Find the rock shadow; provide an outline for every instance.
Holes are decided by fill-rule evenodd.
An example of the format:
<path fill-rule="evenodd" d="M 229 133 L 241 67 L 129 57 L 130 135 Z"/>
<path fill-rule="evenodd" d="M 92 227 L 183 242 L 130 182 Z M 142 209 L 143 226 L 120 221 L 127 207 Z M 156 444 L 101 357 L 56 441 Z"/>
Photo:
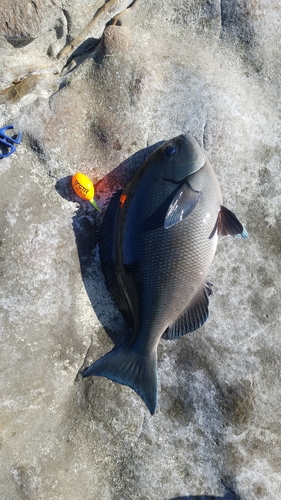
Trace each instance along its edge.
<path fill-rule="evenodd" d="M 68 75 L 78 68 L 84 61 L 90 57 L 94 57 L 94 52 L 97 48 L 100 43 L 100 39 L 92 38 L 87 39 L 80 44 L 71 54 L 68 58 L 63 68 L 66 69 L 65 75 Z M 63 81 L 60 88 L 61 88 L 67 84 Z M 75 61 L 75 66 L 70 66 L 73 61 Z"/>
<path fill-rule="evenodd" d="M 95 184 L 95 199 L 100 208 L 100 212 L 96 211 L 89 202 L 83 200 L 76 195 L 73 190 L 71 184 L 71 176 L 65 177 L 57 181 L 55 187 L 59 195 L 68 201 L 79 203 L 79 207 L 72 219 L 72 223 L 77 249 L 83 283 L 94 311 L 106 332 L 114 344 L 118 345 L 124 342 L 123 331 L 125 336 L 128 332 L 128 328 L 125 323 L 106 289 L 102 272 L 100 266 L 100 261 L 97 249 L 98 245 L 98 234 L 102 219 L 112 195 L 118 190 L 123 189 L 142 163 L 155 149 L 161 145 L 164 140 L 137 152 L 123 161 L 120 165 L 110 172 Z M 109 315 L 112 306 L 112 321 L 108 320 Z M 120 317 L 116 323 L 116 315 Z"/>

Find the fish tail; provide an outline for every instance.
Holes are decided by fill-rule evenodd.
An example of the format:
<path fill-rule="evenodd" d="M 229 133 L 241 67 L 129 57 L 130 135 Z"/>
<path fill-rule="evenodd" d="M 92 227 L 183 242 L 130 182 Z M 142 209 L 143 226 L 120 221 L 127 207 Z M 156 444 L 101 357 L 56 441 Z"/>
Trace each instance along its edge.
<path fill-rule="evenodd" d="M 129 344 L 124 344 L 115 348 L 83 371 L 82 374 L 83 377 L 94 376 L 103 376 L 113 381 L 130 387 L 141 397 L 146 404 L 152 415 L 154 414 L 157 404 L 157 354 L 156 349 L 152 350 L 148 355 L 141 355 L 137 352 L 133 350 Z"/>

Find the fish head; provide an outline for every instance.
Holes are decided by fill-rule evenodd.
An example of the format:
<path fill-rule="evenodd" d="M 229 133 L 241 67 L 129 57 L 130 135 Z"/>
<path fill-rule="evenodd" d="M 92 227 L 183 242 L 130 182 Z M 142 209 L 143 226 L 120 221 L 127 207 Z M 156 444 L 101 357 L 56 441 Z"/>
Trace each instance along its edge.
<path fill-rule="evenodd" d="M 160 160 L 163 162 L 162 179 L 174 183 L 178 183 L 201 169 L 205 164 L 207 160 L 206 154 L 203 150 L 191 135 L 182 134 L 168 141 L 162 145 L 159 152 L 161 156 Z"/>

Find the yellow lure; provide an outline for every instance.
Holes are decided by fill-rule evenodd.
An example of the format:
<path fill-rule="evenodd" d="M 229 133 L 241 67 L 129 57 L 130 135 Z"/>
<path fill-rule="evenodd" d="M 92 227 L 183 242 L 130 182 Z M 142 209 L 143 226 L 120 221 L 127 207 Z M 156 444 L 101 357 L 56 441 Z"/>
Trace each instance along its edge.
<path fill-rule="evenodd" d="M 94 187 L 92 181 L 84 174 L 80 172 L 77 172 L 72 178 L 72 186 L 76 194 L 83 199 L 89 201 L 98 211 L 100 210 L 94 199 Z"/>

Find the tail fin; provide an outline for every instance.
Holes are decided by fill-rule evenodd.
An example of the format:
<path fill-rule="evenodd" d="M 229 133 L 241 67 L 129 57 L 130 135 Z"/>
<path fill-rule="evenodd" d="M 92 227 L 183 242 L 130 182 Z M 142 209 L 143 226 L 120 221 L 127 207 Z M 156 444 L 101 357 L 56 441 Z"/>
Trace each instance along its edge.
<path fill-rule="evenodd" d="M 157 354 L 156 350 L 152 350 L 147 356 L 141 355 L 133 350 L 126 343 L 121 346 L 115 348 L 86 369 L 82 373 L 82 377 L 95 376 L 102 376 L 121 384 L 126 385 L 133 389 L 144 401 L 152 414 L 154 414 L 157 404 Z"/>

